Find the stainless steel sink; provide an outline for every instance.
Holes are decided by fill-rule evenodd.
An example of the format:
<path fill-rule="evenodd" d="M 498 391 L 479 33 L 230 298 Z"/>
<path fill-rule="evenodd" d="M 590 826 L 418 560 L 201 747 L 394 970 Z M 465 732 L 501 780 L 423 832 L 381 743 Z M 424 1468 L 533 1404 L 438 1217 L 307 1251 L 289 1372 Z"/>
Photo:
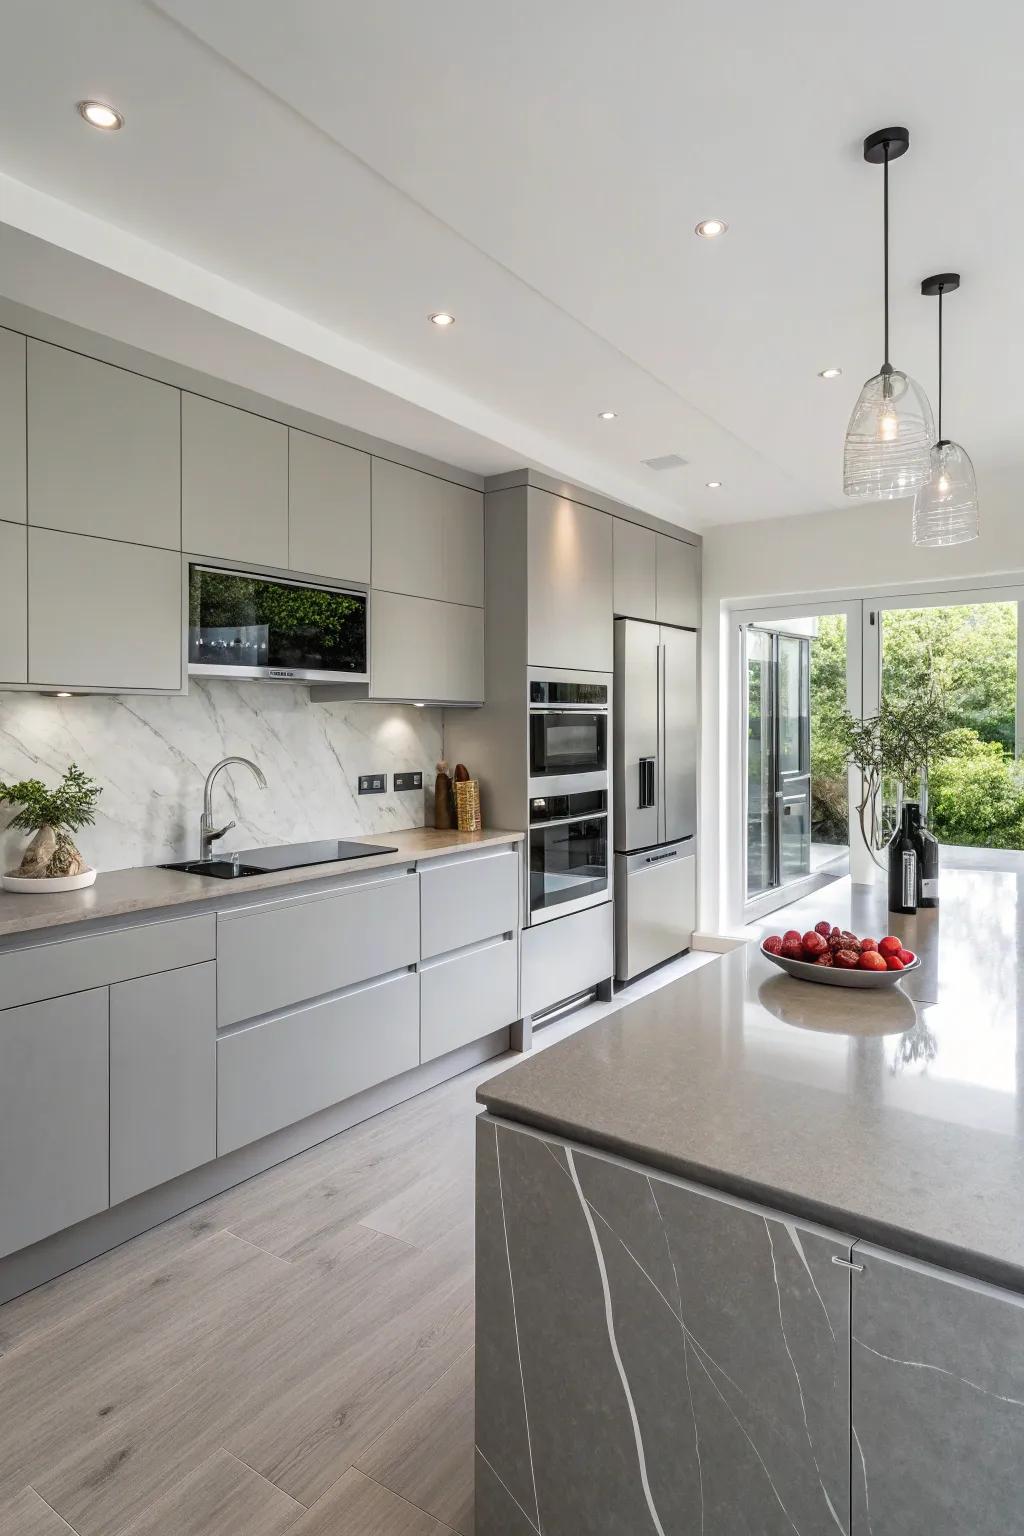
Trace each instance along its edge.
<path fill-rule="evenodd" d="M 215 860 L 191 861 L 162 865 L 161 868 L 227 880 L 247 877 L 266 873 L 266 871 L 255 866 L 223 859 Z"/>

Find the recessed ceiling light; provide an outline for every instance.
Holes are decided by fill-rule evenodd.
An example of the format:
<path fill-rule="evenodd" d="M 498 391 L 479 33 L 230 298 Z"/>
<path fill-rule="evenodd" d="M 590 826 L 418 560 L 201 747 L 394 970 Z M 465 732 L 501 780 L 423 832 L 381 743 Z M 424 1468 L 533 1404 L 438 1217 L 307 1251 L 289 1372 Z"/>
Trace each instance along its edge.
<path fill-rule="evenodd" d="M 56 697 L 61 698 L 67 698 L 72 697 L 72 693 L 69 691 L 59 691 L 56 693 Z"/>
<path fill-rule="evenodd" d="M 416 701 L 418 702 L 414 702 L 414 707 L 421 709 L 425 707 L 425 703 Z"/>
<path fill-rule="evenodd" d="M 609 421 L 617 418 L 617 412 L 610 410 L 604 410 L 599 413 L 599 419 Z"/>
<path fill-rule="evenodd" d="M 818 376 L 825 380 L 830 380 L 839 377 L 842 373 L 842 369 L 837 367 L 829 367 L 819 371 Z"/>
<path fill-rule="evenodd" d="M 713 480 L 706 482 L 706 487 L 712 489 L 717 489 L 722 487 L 722 482 L 717 480 Z"/>
<path fill-rule="evenodd" d="M 430 313 L 429 319 L 433 324 L 441 328 L 451 327 L 455 322 L 455 318 L 451 313 L 443 311 Z"/>
<path fill-rule="evenodd" d="M 119 130 L 124 124 L 124 115 L 108 104 L 93 100 L 82 100 L 77 105 L 77 110 L 86 122 L 96 128 L 106 130 Z"/>
<path fill-rule="evenodd" d="M 712 218 L 700 221 L 695 227 L 695 233 L 699 236 L 706 239 L 714 239 L 725 233 L 728 227 L 722 219 Z"/>

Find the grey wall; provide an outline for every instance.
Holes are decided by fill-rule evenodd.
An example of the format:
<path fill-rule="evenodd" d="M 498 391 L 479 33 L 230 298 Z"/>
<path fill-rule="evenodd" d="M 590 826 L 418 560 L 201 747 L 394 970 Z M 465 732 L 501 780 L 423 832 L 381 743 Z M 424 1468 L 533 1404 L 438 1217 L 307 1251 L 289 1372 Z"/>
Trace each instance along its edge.
<path fill-rule="evenodd" d="M 358 774 L 395 771 L 421 769 L 429 791 L 442 744 L 442 711 L 384 704 L 317 704 L 303 686 L 214 681 L 193 681 L 188 697 L 80 696 L 69 698 L 0 692 L 0 781 L 37 777 L 53 785 L 73 760 L 103 786 L 96 823 L 77 839 L 86 860 L 102 871 L 194 855 L 204 779 L 213 762 L 231 753 L 252 757 L 265 771 L 269 789 L 261 794 L 246 770 L 228 771 L 218 780 L 214 810 L 219 824 L 235 817 L 239 826 L 222 840 L 225 849 L 312 838 L 370 833 L 423 824 L 425 796 L 416 792 L 357 797 Z M 0 831 L 0 869 L 15 867 L 24 843 L 24 834 Z M 0 828 L 5 828 L 13 812 L 0 807 Z"/>

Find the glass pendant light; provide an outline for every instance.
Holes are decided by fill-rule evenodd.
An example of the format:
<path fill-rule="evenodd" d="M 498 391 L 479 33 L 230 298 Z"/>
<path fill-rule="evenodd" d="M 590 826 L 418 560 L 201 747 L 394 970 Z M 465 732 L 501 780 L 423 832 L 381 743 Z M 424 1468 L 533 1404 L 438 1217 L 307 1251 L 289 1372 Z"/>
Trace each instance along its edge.
<path fill-rule="evenodd" d="M 929 474 L 929 454 L 934 437 L 931 407 L 923 390 L 911 377 L 893 368 L 889 356 L 889 164 L 909 149 L 909 131 L 901 126 L 877 130 L 864 141 L 864 159 L 870 163 L 883 165 L 884 295 L 884 364 L 878 373 L 865 383 L 852 413 L 845 440 L 844 463 L 844 492 L 848 495 L 890 499 L 914 494 Z"/>
<path fill-rule="evenodd" d="M 921 292 L 927 296 L 938 296 L 938 441 L 931 447 L 929 476 L 915 495 L 913 519 L 913 543 L 923 547 L 939 547 L 968 542 L 980 536 L 976 481 L 972 462 L 963 447 L 942 437 L 943 319 L 943 293 L 956 291 L 960 284 L 959 273 L 943 273 L 922 281 Z"/>

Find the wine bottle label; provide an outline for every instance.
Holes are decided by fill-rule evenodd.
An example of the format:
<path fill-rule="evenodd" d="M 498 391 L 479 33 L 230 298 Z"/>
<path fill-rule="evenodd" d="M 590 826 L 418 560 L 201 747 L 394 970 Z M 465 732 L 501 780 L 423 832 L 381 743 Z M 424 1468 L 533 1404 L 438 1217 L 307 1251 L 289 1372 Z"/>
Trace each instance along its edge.
<path fill-rule="evenodd" d="M 912 851 L 905 851 L 902 855 L 902 906 L 909 908 L 916 908 L 917 861 L 916 854 Z"/>
<path fill-rule="evenodd" d="M 924 898 L 938 897 L 938 889 L 939 883 L 937 878 L 928 879 L 923 877 L 922 882 L 922 889 L 921 893 Z"/>

